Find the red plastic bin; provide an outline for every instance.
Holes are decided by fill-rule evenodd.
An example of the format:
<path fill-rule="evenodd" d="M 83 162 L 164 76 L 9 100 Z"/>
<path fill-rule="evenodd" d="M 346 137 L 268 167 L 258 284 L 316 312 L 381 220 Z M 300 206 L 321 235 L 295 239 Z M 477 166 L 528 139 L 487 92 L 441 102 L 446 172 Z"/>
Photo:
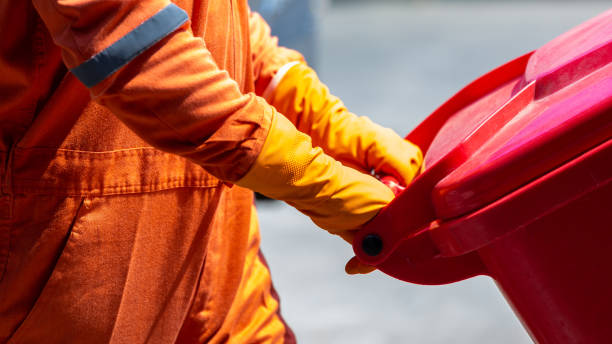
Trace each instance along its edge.
<path fill-rule="evenodd" d="M 612 343 L 612 9 L 562 35 L 536 51 L 516 59 L 481 77 L 463 89 L 434 112 L 406 138 L 424 150 L 427 169 L 367 226 L 359 232 L 354 243 L 355 254 L 363 261 L 398 279 L 419 284 L 447 284 L 477 275 L 488 275 L 494 279 L 536 343 Z"/>

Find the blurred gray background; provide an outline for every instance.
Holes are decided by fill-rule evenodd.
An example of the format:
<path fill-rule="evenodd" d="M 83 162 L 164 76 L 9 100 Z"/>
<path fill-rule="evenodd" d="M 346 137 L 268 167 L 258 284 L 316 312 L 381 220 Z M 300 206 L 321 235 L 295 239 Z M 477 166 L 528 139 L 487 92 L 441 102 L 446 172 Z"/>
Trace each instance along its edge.
<path fill-rule="evenodd" d="M 579 23 L 611 7 L 610 1 L 568 1 L 546 2 L 538 1 L 436 2 L 432 1 L 261 0 L 251 1 L 253 8 L 263 12 L 284 45 L 301 49 L 318 71 L 321 78 L 356 114 L 364 115 L 405 135 L 438 106 L 471 80 L 503 63 L 538 47 Z M 300 343 L 351 343 L 355 344 L 414 343 L 430 344 L 439 343 L 532 343 L 491 279 L 480 277 L 446 286 L 419 286 L 398 281 L 378 272 L 363 276 L 346 276 L 343 270 L 345 261 L 352 256 L 352 249 L 342 241 L 317 228 L 309 219 L 281 202 L 258 202 L 263 248 L 271 268 L 275 284 L 281 296 L 283 314 L 296 333 Z"/>

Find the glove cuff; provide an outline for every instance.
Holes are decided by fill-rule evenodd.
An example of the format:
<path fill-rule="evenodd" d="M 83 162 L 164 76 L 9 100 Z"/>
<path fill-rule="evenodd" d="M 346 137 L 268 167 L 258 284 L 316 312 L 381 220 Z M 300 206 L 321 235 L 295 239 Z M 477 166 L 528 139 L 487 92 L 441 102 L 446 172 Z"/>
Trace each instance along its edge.
<path fill-rule="evenodd" d="M 235 184 L 254 190 L 272 198 L 283 200 L 307 215 L 319 226 L 335 234 L 345 230 L 358 229 L 376 215 L 380 209 L 393 199 L 394 195 L 386 186 L 374 178 L 347 167 L 328 156 L 319 148 L 313 148 L 310 137 L 298 131 L 288 119 L 276 112 L 273 117 L 271 127 L 260 154 L 247 174 Z"/>

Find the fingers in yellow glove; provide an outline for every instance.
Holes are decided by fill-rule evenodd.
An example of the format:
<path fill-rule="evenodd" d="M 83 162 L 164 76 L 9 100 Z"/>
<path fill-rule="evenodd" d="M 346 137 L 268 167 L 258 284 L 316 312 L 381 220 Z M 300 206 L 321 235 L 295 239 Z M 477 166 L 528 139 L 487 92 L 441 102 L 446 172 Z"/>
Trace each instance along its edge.
<path fill-rule="evenodd" d="M 271 128 L 257 159 L 247 174 L 235 184 L 260 192 L 269 197 L 285 201 L 307 215 L 319 226 L 335 234 L 347 237 L 346 231 L 356 230 L 374 217 L 380 209 L 393 199 L 394 195 L 386 186 L 374 178 L 345 166 L 328 156 L 319 148 L 313 148 L 310 137 L 298 131 L 283 115 L 275 113 L 272 119 Z"/>
<path fill-rule="evenodd" d="M 350 275 L 361 274 L 367 274 L 377 269 L 376 267 L 362 263 L 358 258 L 354 256 L 346 263 L 345 268 L 345 272 Z M 355 238 L 356 231 L 344 231 L 338 234 L 341 238 L 350 244 L 354 241 L 354 236 Z"/>
<path fill-rule="evenodd" d="M 372 272 L 376 270 L 376 267 L 368 265 L 363 263 L 356 257 L 353 257 L 346 263 L 345 268 L 345 272 L 350 275 L 361 274 L 367 274 Z"/>
<path fill-rule="evenodd" d="M 418 174 L 423 159 L 421 151 L 418 147 L 402 138 L 390 129 L 379 126 L 366 117 L 359 117 L 349 112 L 341 101 L 330 93 L 328 89 L 318 78 L 315 72 L 304 63 L 296 63 L 289 69 L 266 99 L 295 124 L 299 130 L 311 136 L 314 145 L 322 148 L 327 153 L 344 164 L 368 173 L 373 169 L 377 174 L 393 176 L 406 186 Z"/>

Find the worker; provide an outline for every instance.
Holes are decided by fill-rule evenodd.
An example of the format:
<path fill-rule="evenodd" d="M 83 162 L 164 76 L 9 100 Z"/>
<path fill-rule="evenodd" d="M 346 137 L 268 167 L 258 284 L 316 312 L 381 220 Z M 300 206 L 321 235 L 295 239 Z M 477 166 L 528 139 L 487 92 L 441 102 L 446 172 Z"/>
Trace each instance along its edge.
<path fill-rule="evenodd" d="M 297 52 L 278 47 L 261 17 L 249 11 L 246 0 L 175 1 L 161 0 L 37 0 L 4 2 L 1 10 L 0 147 L 0 342 L 19 343 L 291 343 L 296 340 L 280 315 L 278 300 L 259 246 L 259 234 L 251 190 L 285 201 L 311 218 L 316 224 L 350 242 L 354 234 L 394 197 L 392 192 L 368 172 L 391 175 L 408 184 L 418 171 L 422 160 L 417 147 L 363 117 L 352 115 L 323 85 Z M 369 272 L 373 269 L 353 259 L 345 267 L 349 273 Z"/>

